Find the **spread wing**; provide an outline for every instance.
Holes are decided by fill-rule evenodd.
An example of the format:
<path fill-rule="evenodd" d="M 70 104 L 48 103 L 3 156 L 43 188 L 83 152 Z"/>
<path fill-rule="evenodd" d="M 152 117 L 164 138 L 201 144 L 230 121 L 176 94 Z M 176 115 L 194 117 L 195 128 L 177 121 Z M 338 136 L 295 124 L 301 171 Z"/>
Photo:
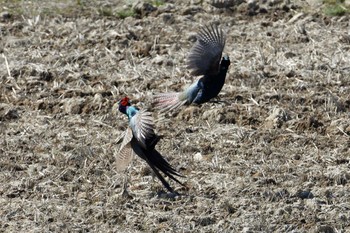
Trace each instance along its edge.
<path fill-rule="evenodd" d="M 133 159 L 134 152 L 131 146 L 131 141 L 133 137 L 133 135 L 132 130 L 128 127 L 125 133 L 119 152 L 116 159 L 116 163 L 117 171 L 120 172 L 124 171 Z"/>
<path fill-rule="evenodd" d="M 201 29 L 197 36 L 197 40 L 192 48 L 188 57 L 188 63 L 187 67 L 192 70 L 191 74 L 196 75 L 217 74 L 219 71 L 219 66 L 222 54 L 225 44 L 226 37 L 222 30 L 218 28 L 218 25 L 212 25 L 204 27 Z"/>
<path fill-rule="evenodd" d="M 146 148 L 146 140 L 154 136 L 154 121 L 151 113 L 146 110 L 141 110 L 133 116 L 130 120 L 130 125 L 132 129 L 134 135 L 138 142 L 145 148 Z"/>

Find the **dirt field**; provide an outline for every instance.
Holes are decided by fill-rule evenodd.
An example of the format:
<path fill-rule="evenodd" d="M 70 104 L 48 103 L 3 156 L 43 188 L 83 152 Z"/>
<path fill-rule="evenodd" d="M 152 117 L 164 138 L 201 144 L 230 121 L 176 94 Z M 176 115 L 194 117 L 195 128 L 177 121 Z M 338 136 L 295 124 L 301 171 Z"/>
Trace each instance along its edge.
<path fill-rule="evenodd" d="M 204 1 L 154 1 L 150 4 L 134 3 L 134 8 L 125 8 L 125 1 L 117 4 L 106 1 L 2 1 L 0 20 L 0 133 L 0 232 L 350 232 L 350 16 L 329 17 L 323 14 L 318 3 L 279 1 L 228 1 L 226 6 L 212 5 Z M 231 64 L 225 85 L 218 99 L 210 103 L 183 108 L 177 113 L 161 116 L 152 107 L 152 94 L 168 91 L 178 91 L 195 80 L 186 69 L 186 58 L 200 26 L 217 22 L 227 34 L 225 53 L 230 56 Z M 186 177 L 181 179 L 189 189 L 171 183 L 182 196 L 172 199 L 158 198 L 157 193 L 163 188 L 158 180 L 152 180 L 151 170 L 137 157 L 129 170 L 130 192 L 134 198 L 126 199 L 121 196 L 123 176 L 115 171 L 115 157 L 120 145 L 120 138 L 127 125 L 127 117 L 116 111 L 116 103 L 127 94 L 136 106 L 154 111 L 154 116 L 158 119 L 157 132 L 164 137 L 158 145 L 159 151 Z M 134 11 L 134 16 L 123 19 L 130 9 Z"/>

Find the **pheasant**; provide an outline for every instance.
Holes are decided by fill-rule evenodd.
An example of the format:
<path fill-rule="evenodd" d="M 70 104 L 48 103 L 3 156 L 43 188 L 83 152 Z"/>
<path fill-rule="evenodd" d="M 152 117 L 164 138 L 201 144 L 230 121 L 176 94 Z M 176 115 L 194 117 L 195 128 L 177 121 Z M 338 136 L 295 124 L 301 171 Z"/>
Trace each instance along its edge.
<path fill-rule="evenodd" d="M 131 106 L 129 98 L 125 96 L 119 103 L 119 111 L 127 115 L 129 122 L 129 126 L 126 131 L 116 160 L 117 168 L 118 171 L 124 171 L 133 159 L 133 155 L 137 154 L 140 158 L 144 159 L 167 190 L 172 193 L 175 193 L 173 188 L 169 184 L 162 175 L 160 171 L 171 179 L 184 186 L 175 176 L 182 177 L 164 158 L 155 148 L 156 145 L 161 138 L 154 133 L 154 122 L 151 113 L 145 110 L 139 110 L 136 106 Z M 124 192 L 126 192 L 126 186 L 124 186 Z"/>
<path fill-rule="evenodd" d="M 197 35 L 197 40 L 193 47 L 192 47 L 187 60 L 187 67 L 191 70 L 191 74 L 195 76 L 203 76 L 182 92 L 176 93 L 163 93 L 155 95 L 154 98 L 155 107 L 163 112 L 170 111 L 178 108 L 184 105 L 188 105 L 193 103 L 200 104 L 207 102 L 218 95 L 224 85 L 227 72 L 231 61 L 227 55 L 222 57 L 222 53 L 225 46 L 226 34 L 215 25 L 211 25 L 202 28 Z"/>

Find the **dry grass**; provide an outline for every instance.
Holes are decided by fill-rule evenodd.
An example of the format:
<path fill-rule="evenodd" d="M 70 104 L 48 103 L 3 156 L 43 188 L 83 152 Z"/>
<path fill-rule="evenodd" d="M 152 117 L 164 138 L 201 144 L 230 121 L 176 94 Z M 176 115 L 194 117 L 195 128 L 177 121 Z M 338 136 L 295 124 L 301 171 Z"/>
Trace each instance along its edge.
<path fill-rule="evenodd" d="M 13 17 L 1 19 L 0 95 L 0 214 L 1 218 L 0 231 L 9 232 L 75 231 L 80 232 L 259 232 L 345 232 L 350 230 L 349 200 L 350 84 L 348 17 L 329 18 L 316 13 L 303 13 L 301 8 L 295 7 L 288 11 L 284 3 L 259 6 L 266 9 L 268 13 L 252 16 L 246 3 L 231 9 L 216 9 L 209 4 L 188 5 L 184 2 L 173 4 L 166 1 L 154 12 L 144 12 L 141 19 L 128 17 L 123 20 L 113 16 L 99 15 L 98 9 L 109 6 L 115 13 L 121 6 L 105 1 L 97 1 L 87 7 L 71 9 L 76 14 L 59 12 L 43 15 L 40 6 L 34 11 L 28 4 L 27 15 L 17 11 L 15 2 L 8 6 Z M 135 198 L 123 199 L 121 195 L 123 176 L 115 171 L 114 157 L 119 147 L 120 137 L 126 126 L 127 119 L 116 111 L 115 103 L 127 93 L 139 108 L 152 108 L 151 95 L 168 90 L 179 91 L 194 80 L 185 69 L 185 59 L 198 27 L 209 22 L 218 22 L 228 34 L 226 51 L 232 61 L 227 80 L 218 102 L 184 108 L 178 113 L 157 121 L 158 134 L 165 135 L 158 148 L 174 166 L 187 177 L 183 180 L 190 189 L 186 190 L 173 184 L 184 195 L 172 200 L 157 198 L 155 193 L 162 188 L 158 181 L 153 182 L 150 170 L 137 158 L 130 169 L 130 190 Z M 84 4 L 83 0 L 69 4 Z"/>

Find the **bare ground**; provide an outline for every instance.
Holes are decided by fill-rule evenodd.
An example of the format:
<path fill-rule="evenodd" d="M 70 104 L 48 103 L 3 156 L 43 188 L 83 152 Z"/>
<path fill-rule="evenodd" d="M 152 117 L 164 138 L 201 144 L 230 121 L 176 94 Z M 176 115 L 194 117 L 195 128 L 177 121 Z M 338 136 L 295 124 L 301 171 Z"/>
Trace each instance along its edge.
<path fill-rule="evenodd" d="M 45 3 L 29 2 L 11 3 L 3 1 L 0 28 L 0 67 L 1 89 L 0 104 L 0 232 L 282 232 L 350 232 L 350 114 L 350 16 L 328 18 L 307 2 L 288 3 L 272 1 L 250 5 L 246 3 L 220 9 L 205 2 L 168 2 L 151 11 L 147 5 L 137 4 L 137 16 L 121 19 L 109 14 L 122 9 L 123 4 L 113 4 L 107 1 L 94 1 L 79 5 L 80 1 Z M 152 109 L 152 94 L 168 91 L 179 91 L 194 80 L 185 68 L 185 60 L 199 26 L 210 22 L 219 23 L 228 35 L 225 51 L 232 60 L 226 83 L 216 102 L 184 108 L 177 114 L 161 116 L 156 112 L 158 133 L 164 136 L 157 149 L 183 174 L 188 190 L 171 183 L 183 195 L 174 199 L 158 198 L 156 193 L 163 188 L 158 181 L 152 181 L 151 170 L 139 159 L 135 159 L 129 171 L 131 199 L 121 197 L 123 175 L 115 172 L 115 156 L 119 148 L 121 135 L 127 126 L 127 118 L 116 110 L 116 102 L 127 94 L 138 107 Z"/>

